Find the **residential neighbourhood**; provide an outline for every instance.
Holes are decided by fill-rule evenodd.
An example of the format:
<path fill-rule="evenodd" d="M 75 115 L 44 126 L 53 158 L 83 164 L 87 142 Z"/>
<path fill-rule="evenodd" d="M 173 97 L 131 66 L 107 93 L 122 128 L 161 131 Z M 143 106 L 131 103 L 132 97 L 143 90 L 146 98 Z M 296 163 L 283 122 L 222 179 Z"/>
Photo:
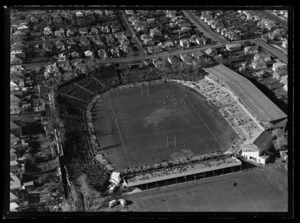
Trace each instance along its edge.
<path fill-rule="evenodd" d="M 288 49 L 288 34 L 287 25 L 288 11 L 284 8 L 280 10 L 248 9 L 209 9 L 204 7 L 193 10 L 178 9 L 142 8 L 77 7 L 71 8 L 57 6 L 52 8 L 21 9 L 17 7 L 10 7 L 10 175 L 9 212 L 143 212 L 147 211 L 180 212 L 184 211 L 207 212 L 241 211 L 246 212 L 284 212 L 288 211 L 287 198 L 287 175 L 291 168 L 288 157 L 288 101 L 293 100 L 287 96 L 293 85 L 289 84 L 293 77 L 287 61 Z M 254 190 L 261 191 L 259 195 L 253 195 Z"/>

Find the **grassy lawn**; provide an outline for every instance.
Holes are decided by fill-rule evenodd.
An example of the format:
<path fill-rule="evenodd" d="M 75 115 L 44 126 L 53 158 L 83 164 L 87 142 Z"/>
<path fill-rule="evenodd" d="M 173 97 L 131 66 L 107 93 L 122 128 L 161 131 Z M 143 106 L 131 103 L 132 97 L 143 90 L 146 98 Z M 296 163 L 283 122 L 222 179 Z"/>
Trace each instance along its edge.
<path fill-rule="evenodd" d="M 183 157 L 203 154 L 218 150 L 227 150 L 231 145 L 230 137 L 235 137 L 236 135 L 229 125 L 222 119 L 218 118 L 215 109 L 207 104 L 204 98 L 200 98 L 198 94 L 190 91 L 185 92 L 185 88 L 179 85 L 168 83 L 166 84 L 156 84 L 150 86 L 150 94 L 141 94 L 141 88 L 137 87 L 111 91 L 102 98 L 95 106 L 93 112 L 93 118 L 95 131 L 102 148 L 107 154 L 108 160 L 112 162 L 115 167 L 120 170 L 135 166 L 150 164 Z M 166 145 L 166 136 L 170 142 L 174 140 L 174 134 L 176 137 L 177 147 L 173 144 L 168 147 Z M 117 120 L 120 131 L 120 135 L 117 129 Z M 173 95 L 177 102 L 172 99 Z"/>

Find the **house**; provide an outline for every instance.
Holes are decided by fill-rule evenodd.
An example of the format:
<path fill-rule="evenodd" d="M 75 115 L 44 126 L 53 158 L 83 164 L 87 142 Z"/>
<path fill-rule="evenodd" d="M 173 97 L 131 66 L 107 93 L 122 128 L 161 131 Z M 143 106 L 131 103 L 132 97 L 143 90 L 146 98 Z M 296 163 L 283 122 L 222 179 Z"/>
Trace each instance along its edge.
<path fill-rule="evenodd" d="M 53 47 L 53 45 L 49 42 L 48 41 L 43 44 L 43 48 L 48 51 L 52 51 Z"/>
<path fill-rule="evenodd" d="M 269 158 L 269 156 L 265 154 L 270 148 L 272 144 L 272 136 L 268 133 L 265 131 L 263 131 L 258 137 L 251 142 L 250 142 L 246 144 L 242 145 L 242 151 L 241 155 L 248 160 L 254 161 L 255 162 L 259 164 L 266 164 Z"/>
<path fill-rule="evenodd" d="M 10 113 L 11 115 L 18 114 L 21 112 L 21 109 L 19 105 L 15 104 L 16 105 L 11 104 L 10 107 Z"/>
<path fill-rule="evenodd" d="M 93 57 L 93 52 L 89 50 L 88 50 L 84 52 L 85 56 L 91 58 Z"/>
<path fill-rule="evenodd" d="M 11 58 L 12 57 L 18 56 L 16 57 L 20 58 L 24 59 L 25 57 L 25 52 L 24 54 L 23 50 L 15 50 L 11 51 L 10 56 L 11 54 Z"/>
<path fill-rule="evenodd" d="M 10 71 L 11 74 L 16 73 L 18 75 L 23 76 L 25 74 L 26 70 L 22 65 L 13 65 L 15 66 L 11 66 Z"/>
<path fill-rule="evenodd" d="M 203 55 L 203 54 L 200 50 L 198 51 L 192 52 L 191 55 L 192 56 L 197 59 L 200 59 Z"/>
<path fill-rule="evenodd" d="M 125 13 L 128 15 L 134 15 L 134 11 L 132 10 L 125 10 Z"/>
<path fill-rule="evenodd" d="M 67 57 L 66 59 L 66 55 L 65 55 L 61 53 L 61 54 L 58 55 L 58 61 L 66 61 Z"/>
<path fill-rule="evenodd" d="M 174 46 L 174 42 L 170 40 L 168 40 L 163 43 L 165 48 L 169 48 Z"/>
<path fill-rule="evenodd" d="M 11 57 L 10 62 L 12 64 L 22 64 L 23 62 L 23 60 L 17 57 Z"/>
<path fill-rule="evenodd" d="M 75 29 L 71 28 L 69 28 L 68 30 L 67 28 L 66 35 L 68 37 L 70 37 L 75 35 Z"/>
<path fill-rule="evenodd" d="M 10 190 L 13 191 L 21 189 L 21 184 L 20 180 L 14 173 L 10 172 Z"/>
<path fill-rule="evenodd" d="M 155 18 L 150 18 L 146 20 L 148 24 L 154 23 L 155 22 Z"/>
<path fill-rule="evenodd" d="M 289 48 L 288 47 L 288 41 L 285 39 L 286 40 L 282 41 L 282 47 L 285 49 Z"/>
<path fill-rule="evenodd" d="M 73 59 L 79 58 L 79 53 L 77 52 L 73 52 L 72 51 L 71 56 Z"/>
<path fill-rule="evenodd" d="M 181 39 L 179 42 L 181 47 L 185 48 L 189 48 L 190 47 L 190 43 L 189 39 Z"/>
<path fill-rule="evenodd" d="M 105 45 L 101 39 L 98 39 L 94 38 L 93 40 L 96 45 L 99 46 L 105 46 Z"/>
<path fill-rule="evenodd" d="M 66 40 L 66 42 L 69 46 L 68 45 L 69 48 L 76 45 L 75 41 L 72 39 L 74 38 L 70 38 Z"/>
<path fill-rule="evenodd" d="M 154 59 L 153 62 L 153 64 L 155 67 L 156 68 L 159 70 L 162 70 L 165 66 L 164 65 L 164 61 L 161 59 Z"/>
<path fill-rule="evenodd" d="M 11 105 L 19 105 L 21 103 L 21 99 L 20 98 L 16 96 L 11 94 L 10 97 L 10 101 Z"/>
<path fill-rule="evenodd" d="M 205 53 L 209 56 L 216 56 L 217 55 L 217 51 L 215 49 L 209 48 L 206 50 L 205 49 Z"/>
<path fill-rule="evenodd" d="M 64 61 L 66 62 L 62 62 L 57 65 L 63 70 L 63 71 L 68 72 L 72 71 L 72 67 L 69 62 L 70 61 Z"/>
<path fill-rule="evenodd" d="M 99 30 L 97 28 L 93 27 L 90 32 L 89 35 L 99 35 Z"/>
<path fill-rule="evenodd" d="M 23 184 L 22 188 L 27 190 L 30 189 L 34 189 L 34 182 L 32 181 L 28 181 L 30 182 L 23 183 Z"/>
<path fill-rule="evenodd" d="M 196 40 L 195 40 L 198 45 L 205 45 L 207 42 L 205 38 L 201 38 L 197 37 Z"/>
<path fill-rule="evenodd" d="M 256 45 L 254 46 L 246 46 L 244 49 L 245 54 L 257 54 L 258 52 L 258 46 Z"/>
<path fill-rule="evenodd" d="M 256 77 L 261 78 L 265 76 L 265 71 L 261 70 L 263 71 L 260 71 L 252 73 L 252 75 Z"/>
<path fill-rule="evenodd" d="M 183 62 L 189 65 L 195 64 L 195 60 L 194 59 L 191 55 L 187 54 L 180 54 L 180 58 L 181 58 Z"/>
<path fill-rule="evenodd" d="M 82 27 L 78 29 L 79 33 L 83 36 L 87 36 L 88 35 L 88 31 L 87 27 Z"/>
<path fill-rule="evenodd" d="M 47 35 L 53 34 L 53 33 L 50 27 L 49 28 L 48 26 L 44 28 L 44 34 Z"/>
<path fill-rule="evenodd" d="M 278 80 L 280 80 L 282 77 L 287 75 L 287 68 L 283 68 L 285 67 L 279 69 L 275 69 L 277 70 L 273 72 L 273 77 L 277 79 Z"/>
<path fill-rule="evenodd" d="M 102 16 L 103 14 L 104 13 L 100 10 L 96 10 L 95 9 L 94 14 L 98 16 Z"/>
<path fill-rule="evenodd" d="M 175 65 L 180 63 L 181 61 L 178 57 L 174 56 L 170 56 L 168 57 L 168 61 L 171 65 Z"/>
<path fill-rule="evenodd" d="M 103 49 L 101 49 L 97 51 L 98 55 L 101 59 L 106 59 L 108 56 L 107 52 Z"/>
<path fill-rule="evenodd" d="M 111 32 L 114 33 L 121 31 L 120 27 L 113 26 L 112 28 L 111 26 Z"/>
<path fill-rule="evenodd" d="M 104 33 L 110 33 L 110 28 L 107 26 L 101 26 L 101 31 Z"/>
<path fill-rule="evenodd" d="M 69 12 L 66 12 L 62 15 L 68 20 L 73 20 L 73 13 Z"/>
<path fill-rule="evenodd" d="M 288 88 L 287 75 L 286 75 L 281 77 L 281 81 L 280 82 L 284 85 L 283 88 L 286 92 Z"/>
<path fill-rule="evenodd" d="M 56 48 L 62 50 L 66 49 L 65 48 L 65 44 L 61 41 L 59 40 L 54 44 L 56 44 Z"/>
<path fill-rule="evenodd" d="M 112 44 L 116 41 L 115 40 L 112 35 L 107 35 L 105 41 L 106 39 L 106 43 L 108 44 Z"/>
<path fill-rule="evenodd" d="M 15 212 L 19 211 L 19 205 L 18 204 L 14 202 L 10 202 L 10 210 L 9 208 L 10 212 Z"/>
<path fill-rule="evenodd" d="M 253 69 L 262 69 L 267 68 L 267 66 L 264 60 L 255 60 L 257 61 L 253 61 L 251 65 Z"/>
<path fill-rule="evenodd" d="M 65 30 L 63 28 L 59 28 L 61 29 L 55 31 L 54 34 L 55 36 L 59 37 L 63 37 L 65 34 Z"/>
<path fill-rule="evenodd" d="M 226 44 L 226 49 L 229 51 L 234 51 L 242 49 L 241 48 L 241 44 Z"/>
<path fill-rule="evenodd" d="M 147 38 L 143 40 L 143 42 L 145 45 L 152 46 L 154 45 L 154 42 L 152 38 Z"/>
<path fill-rule="evenodd" d="M 90 40 L 86 38 L 82 38 L 81 37 L 80 42 L 82 45 L 88 47 L 86 46 L 90 46 Z"/>
<path fill-rule="evenodd" d="M 12 172 L 14 174 L 18 174 L 22 173 L 22 171 L 21 167 L 17 161 L 15 159 L 14 161 L 10 161 L 10 172 Z"/>
<path fill-rule="evenodd" d="M 287 68 L 287 64 L 281 62 L 277 62 L 273 64 L 272 69 L 275 73 L 278 69 L 284 68 Z"/>
<path fill-rule="evenodd" d="M 75 14 L 77 18 L 82 18 L 83 17 L 83 13 L 79 11 L 78 10 Z"/>
<path fill-rule="evenodd" d="M 160 47 L 156 46 L 148 46 L 148 51 L 151 53 L 158 53 L 163 51 Z"/>
<path fill-rule="evenodd" d="M 276 26 L 275 21 L 268 19 L 263 19 L 260 23 L 260 24 L 262 28 L 266 28 L 267 30 L 271 30 L 272 28 Z"/>
<path fill-rule="evenodd" d="M 118 172 L 112 172 L 111 176 L 110 181 L 111 182 L 116 185 L 119 185 L 121 181 L 120 173 Z"/>
<path fill-rule="evenodd" d="M 76 61 L 74 65 L 77 69 L 79 72 L 80 70 L 80 72 L 85 74 L 87 71 L 86 65 L 83 63 L 79 61 Z"/>
<path fill-rule="evenodd" d="M 254 61 L 263 60 L 266 62 L 270 62 L 271 60 L 270 56 L 264 53 L 259 53 L 254 56 Z"/>
<path fill-rule="evenodd" d="M 105 10 L 105 14 L 108 16 L 110 16 L 114 14 L 113 10 Z"/>
<path fill-rule="evenodd" d="M 14 135 L 15 134 L 10 133 L 10 146 L 11 148 L 15 146 L 19 141 L 19 138 Z"/>
<path fill-rule="evenodd" d="M 25 33 L 28 33 L 29 31 L 29 27 L 25 25 L 21 25 L 16 29 Z"/>
<path fill-rule="evenodd" d="M 17 156 L 15 152 L 17 152 L 13 149 L 11 149 L 10 152 L 10 161 L 16 161 L 17 160 Z"/>
<path fill-rule="evenodd" d="M 150 36 L 153 37 L 157 37 L 162 35 L 161 31 L 157 28 L 159 27 L 155 27 L 154 29 L 150 29 Z"/>
<path fill-rule="evenodd" d="M 10 192 L 10 203 L 18 201 L 20 199 L 14 194 L 16 193 Z M 12 211 L 11 209 L 10 211 Z"/>
<path fill-rule="evenodd" d="M 20 41 L 18 41 L 14 43 L 10 46 L 13 47 L 17 47 L 22 49 L 28 46 L 29 45 L 26 45 L 22 42 Z"/>
<path fill-rule="evenodd" d="M 85 14 L 87 17 L 91 17 L 94 16 L 94 12 L 90 11 L 92 10 L 87 10 L 86 12 L 85 10 Z"/>

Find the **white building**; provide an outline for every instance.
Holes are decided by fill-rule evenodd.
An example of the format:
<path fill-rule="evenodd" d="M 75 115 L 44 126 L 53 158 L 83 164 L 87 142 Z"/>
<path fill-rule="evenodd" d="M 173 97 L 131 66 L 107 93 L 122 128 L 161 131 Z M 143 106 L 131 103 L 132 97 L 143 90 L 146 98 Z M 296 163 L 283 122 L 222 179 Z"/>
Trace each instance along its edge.
<path fill-rule="evenodd" d="M 118 185 L 121 181 L 120 173 L 118 172 L 112 172 L 110 181 L 115 184 Z"/>
<path fill-rule="evenodd" d="M 229 51 L 233 51 L 241 49 L 241 44 L 226 44 L 226 49 Z"/>
<path fill-rule="evenodd" d="M 259 164 L 266 164 L 270 156 L 265 153 L 268 151 L 272 144 L 272 136 L 264 130 L 259 136 L 252 141 L 245 143 L 242 147 L 241 156 L 248 160 L 255 162 Z"/>

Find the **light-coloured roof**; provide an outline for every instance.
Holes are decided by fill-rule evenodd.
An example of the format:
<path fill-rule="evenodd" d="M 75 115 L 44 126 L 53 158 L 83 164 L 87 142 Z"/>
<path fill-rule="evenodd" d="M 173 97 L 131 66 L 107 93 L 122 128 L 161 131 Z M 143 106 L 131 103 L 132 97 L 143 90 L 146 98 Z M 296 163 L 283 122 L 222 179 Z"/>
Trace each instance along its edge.
<path fill-rule="evenodd" d="M 239 166 L 241 165 L 241 161 L 231 157 L 228 157 L 223 159 L 210 161 L 187 165 L 183 167 L 167 168 L 165 168 L 162 170 L 152 173 L 137 174 L 134 178 L 127 180 L 127 187 L 137 186 L 139 185 L 170 179 L 176 178 L 189 175 L 201 173 L 230 167 Z"/>
<path fill-rule="evenodd" d="M 247 105 L 254 114 L 256 116 L 263 121 L 271 121 L 281 119 L 288 116 L 264 94 L 250 81 L 246 78 L 223 65 L 218 65 L 210 68 L 204 68 L 205 71 L 218 78 L 222 81 L 226 83 L 235 93 L 243 103 Z"/>

